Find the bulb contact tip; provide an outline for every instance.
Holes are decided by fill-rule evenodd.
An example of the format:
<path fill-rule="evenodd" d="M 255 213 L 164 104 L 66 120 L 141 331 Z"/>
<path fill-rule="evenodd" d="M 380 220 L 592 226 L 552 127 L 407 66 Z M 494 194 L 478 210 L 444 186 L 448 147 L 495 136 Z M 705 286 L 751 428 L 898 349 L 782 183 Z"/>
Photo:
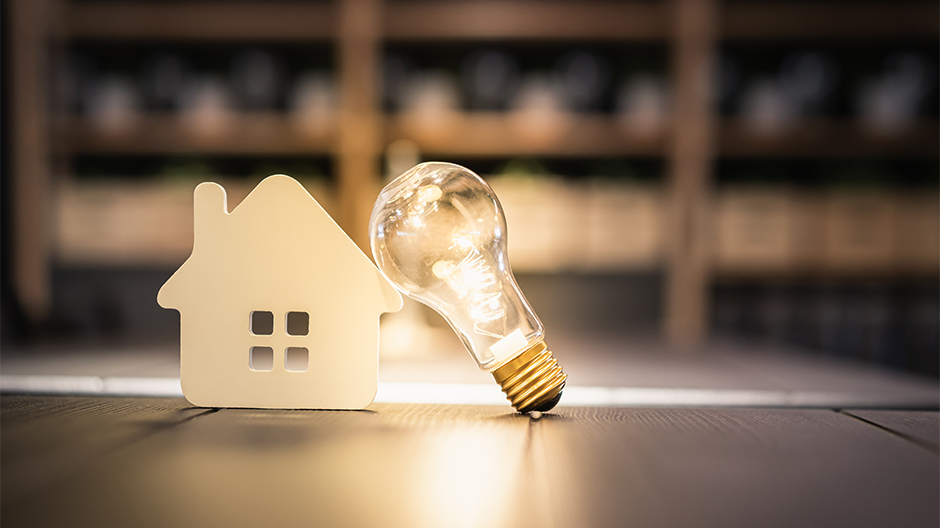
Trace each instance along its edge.
<path fill-rule="evenodd" d="M 515 358 L 493 371 L 493 375 L 514 408 L 522 414 L 534 411 L 545 412 L 553 408 L 560 400 L 567 377 L 544 342 L 540 341 L 524 351 Z"/>

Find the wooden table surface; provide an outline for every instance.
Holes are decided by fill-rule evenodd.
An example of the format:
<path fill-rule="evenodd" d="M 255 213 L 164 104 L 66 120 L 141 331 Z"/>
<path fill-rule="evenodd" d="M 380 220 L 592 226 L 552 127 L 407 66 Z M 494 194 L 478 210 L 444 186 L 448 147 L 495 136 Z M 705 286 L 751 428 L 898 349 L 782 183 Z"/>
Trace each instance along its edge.
<path fill-rule="evenodd" d="M 7 395 L 2 398 L 2 526 L 485 526 L 489 527 L 556 526 L 874 526 L 937 527 L 939 490 L 938 412 L 781 409 L 560 408 L 536 421 L 505 407 L 381 404 L 362 412 L 274 411 L 193 408 L 181 399 Z"/>
<path fill-rule="evenodd" d="M 743 527 L 765 526 L 936 527 L 940 524 L 940 427 L 937 382 L 823 359 L 725 348 L 688 355 L 619 342 L 557 341 L 556 354 L 576 387 L 651 388 L 654 399 L 605 407 L 560 406 L 537 421 L 514 413 L 509 406 L 376 403 L 360 412 L 244 410 L 192 408 L 183 398 L 69 396 L 8 390 L 31 375 L 100 376 L 101 380 L 178 375 L 178 354 L 165 351 L 3 354 L 0 390 L 0 524 L 4 526 L 197 526 L 580 527 L 584 526 Z M 430 359 L 383 359 L 380 380 L 387 385 L 433 380 L 456 384 L 494 384 L 461 353 Z M 677 392 L 705 398 L 702 405 L 671 406 L 655 398 Z M 846 405 L 828 407 L 804 394 L 828 394 Z M 745 395 L 732 406 L 720 405 L 728 395 Z M 747 404 L 755 394 L 762 405 Z"/>

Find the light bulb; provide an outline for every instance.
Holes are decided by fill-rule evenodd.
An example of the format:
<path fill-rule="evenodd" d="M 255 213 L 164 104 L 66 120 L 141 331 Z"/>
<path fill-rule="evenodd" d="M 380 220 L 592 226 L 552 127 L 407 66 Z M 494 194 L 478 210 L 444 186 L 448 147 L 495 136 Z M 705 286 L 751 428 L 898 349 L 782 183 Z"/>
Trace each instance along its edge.
<path fill-rule="evenodd" d="M 515 409 L 522 413 L 547 411 L 558 403 L 567 377 L 545 344 L 543 327 L 521 292 L 512 274 L 507 253 L 506 221 L 501 207 L 493 191 L 482 178 L 466 168 L 451 163 L 431 162 L 417 165 L 391 182 L 380 192 L 371 214 L 370 231 L 372 251 L 377 265 L 386 278 L 404 294 L 434 309 L 450 324 L 481 369 L 492 374 Z"/>

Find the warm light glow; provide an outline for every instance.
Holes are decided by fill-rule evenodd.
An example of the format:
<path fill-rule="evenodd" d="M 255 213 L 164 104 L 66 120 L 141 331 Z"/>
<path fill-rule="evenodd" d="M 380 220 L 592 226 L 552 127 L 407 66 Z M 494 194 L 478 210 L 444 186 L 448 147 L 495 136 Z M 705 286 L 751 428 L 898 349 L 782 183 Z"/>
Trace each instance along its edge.
<path fill-rule="evenodd" d="M 419 165 L 391 182 L 380 194 L 371 224 L 373 251 L 378 265 L 385 275 L 407 295 L 430 306 L 443 315 L 459 335 L 480 366 L 486 370 L 493 370 L 542 336 L 542 327 L 517 286 L 510 270 L 506 253 L 505 220 L 501 208 L 492 191 L 480 177 L 462 167 L 446 163 L 427 163 Z M 507 341 L 503 338 L 517 332 L 520 338 Z M 499 343 L 501 354 L 494 354 L 493 347 Z M 520 347 L 509 351 L 510 345 Z"/>
<path fill-rule="evenodd" d="M 516 283 L 509 266 L 504 212 L 492 189 L 477 175 L 463 167 L 448 163 L 432 162 L 417 165 L 388 184 L 379 194 L 370 219 L 371 244 L 376 263 L 386 278 L 404 294 L 434 309 L 451 325 L 481 369 L 491 372 L 514 408 L 523 413 L 549 410 L 559 402 L 567 377 L 544 342 L 543 328 Z"/>
<path fill-rule="evenodd" d="M 524 449 L 524 438 L 502 428 L 489 428 L 485 431 L 475 424 L 464 428 L 458 428 L 443 434 L 433 435 L 422 448 L 421 466 L 414 468 L 414 477 L 417 489 L 415 511 L 420 513 L 419 525 L 430 527 L 446 526 L 451 527 L 499 526 L 507 524 L 507 518 L 515 509 L 512 502 L 520 465 L 517 454 Z"/>

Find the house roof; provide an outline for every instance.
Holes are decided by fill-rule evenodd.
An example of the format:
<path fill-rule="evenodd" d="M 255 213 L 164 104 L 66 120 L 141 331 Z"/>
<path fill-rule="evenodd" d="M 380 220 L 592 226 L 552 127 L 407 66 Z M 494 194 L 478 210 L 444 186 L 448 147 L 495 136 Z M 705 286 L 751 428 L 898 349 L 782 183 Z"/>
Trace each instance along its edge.
<path fill-rule="evenodd" d="M 263 180 L 231 213 L 227 212 L 225 189 L 217 183 L 207 182 L 198 185 L 194 192 L 194 246 L 192 254 L 164 285 L 158 295 L 158 303 L 165 308 L 179 308 L 211 288 L 265 288 L 269 291 L 290 291 L 292 281 L 317 282 L 336 289 L 337 284 L 352 281 L 358 285 L 355 292 L 368 291 L 375 301 L 374 306 L 382 312 L 397 311 L 402 305 L 401 297 L 360 249 L 297 181 L 285 175 L 273 175 Z M 374 288 L 361 288 L 362 284 L 375 284 Z"/>

